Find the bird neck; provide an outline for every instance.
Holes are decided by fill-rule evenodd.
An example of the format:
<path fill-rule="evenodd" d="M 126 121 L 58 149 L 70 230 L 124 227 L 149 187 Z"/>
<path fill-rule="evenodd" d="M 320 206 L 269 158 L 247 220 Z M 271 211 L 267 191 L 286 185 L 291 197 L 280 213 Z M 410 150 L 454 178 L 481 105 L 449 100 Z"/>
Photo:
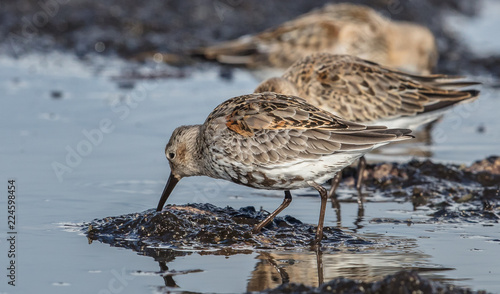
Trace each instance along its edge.
<path fill-rule="evenodd" d="M 299 94 L 294 84 L 288 80 L 280 77 L 274 77 L 264 81 L 255 89 L 254 93 L 273 92 L 286 95 L 299 96 Z"/>
<path fill-rule="evenodd" d="M 184 130 L 183 139 L 181 145 L 179 145 L 178 156 L 183 159 L 184 164 L 183 171 L 183 177 L 190 176 L 196 176 L 203 175 L 203 157 L 201 149 L 202 149 L 202 144 L 200 136 L 201 125 L 193 125 L 191 126 L 187 126 L 185 132 Z"/>
<path fill-rule="evenodd" d="M 437 61 L 437 49 L 434 36 L 427 28 L 414 24 L 402 21 L 392 23 L 389 27 L 389 34 L 390 38 L 387 38 L 389 65 L 414 74 L 430 74 Z"/>

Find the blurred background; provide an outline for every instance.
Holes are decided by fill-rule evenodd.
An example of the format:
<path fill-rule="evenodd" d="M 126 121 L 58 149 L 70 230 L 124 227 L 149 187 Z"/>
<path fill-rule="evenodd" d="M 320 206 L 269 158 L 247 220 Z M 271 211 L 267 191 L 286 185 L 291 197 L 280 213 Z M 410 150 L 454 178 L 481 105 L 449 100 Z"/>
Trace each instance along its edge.
<path fill-rule="evenodd" d="M 56 49 L 71 52 L 80 58 L 96 52 L 108 55 L 117 55 L 124 58 L 133 58 L 144 52 L 156 51 L 172 53 L 182 53 L 186 50 L 209 45 L 246 35 L 259 32 L 282 23 L 327 3 L 338 3 L 342 1 L 264 1 L 223 0 L 207 1 L 196 0 L 187 2 L 179 1 L 106 1 L 55 0 L 51 1 L 4 1 L 1 5 L 1 33 L 5 53 L 17 56 L 30 52 L 51 52 Z M 493 72 L 498 69 L 498 52 L 494 46 L 497 40 L 488 37 L 494 27 L 493 18 L 486 20 L 484 14 L 494 16 L 499 9 L 495 1 L 433 0 L 412 1 L 394 0 L 359 0 L 348 3 L 368 5 L 390 19 L 410 21 L 426 26 L 434 33 L 438 41 L 440 57 L 439 72 L 450 73 L 477 71 L 485 68 Z M 471 25 L 477 27 L 484 35 L 476 30 L 472 33 Z M 473 38 L 473 40 L 465 40 L 463 34 Z M 481 10 L 486 4 L 489 9 Z"/>

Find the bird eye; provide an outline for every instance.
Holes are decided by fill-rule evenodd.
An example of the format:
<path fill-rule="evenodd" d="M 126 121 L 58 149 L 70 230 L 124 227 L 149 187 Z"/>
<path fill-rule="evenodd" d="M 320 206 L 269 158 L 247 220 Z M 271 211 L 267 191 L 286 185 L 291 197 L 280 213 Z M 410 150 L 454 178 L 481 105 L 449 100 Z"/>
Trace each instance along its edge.
<path fill-rule="evenodd" d="M 171 152 L 170 151 L 167 155 L 168 159 L 172 160 L 173 159 L 175 158 L 175 153 Z"/>

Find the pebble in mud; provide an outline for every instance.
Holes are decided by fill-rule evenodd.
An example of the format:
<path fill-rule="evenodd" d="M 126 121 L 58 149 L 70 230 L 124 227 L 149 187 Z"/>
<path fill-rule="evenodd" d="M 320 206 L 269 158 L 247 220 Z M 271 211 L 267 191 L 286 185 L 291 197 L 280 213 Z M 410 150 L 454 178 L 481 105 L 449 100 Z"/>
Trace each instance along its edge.
<path fill-rule="evenodd" d="M 59 90 L 52 90 L 50 94 L 51 98 L 55 100 L 57 100 L 63 98 L 63 92 Z"/>
<path fill-rule="evenodd" d="M 500 157 L 498 156 L 491 156 L 487 158 L 479 161 L 477 161 L 470 166 L 470 167 L 466 168 L 467 171 L 474 172 L 483 172 L 485 171 L 492 174 L 496 175 L 500 175 Z"/>

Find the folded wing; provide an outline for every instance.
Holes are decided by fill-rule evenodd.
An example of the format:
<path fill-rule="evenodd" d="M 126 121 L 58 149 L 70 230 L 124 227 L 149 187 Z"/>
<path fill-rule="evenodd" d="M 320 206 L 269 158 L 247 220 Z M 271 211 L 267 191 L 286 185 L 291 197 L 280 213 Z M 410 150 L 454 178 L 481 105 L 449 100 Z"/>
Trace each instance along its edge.
<path fill-rule="evenodd" d="M 339 152 L 369 149 L 378 144 L 398 140 L 409 139 L 410 130 L 400 129 L 388 130 L 383 127 L 369 127 L 344 120 L 309 104 L 297 97 L 268 92 L 242 96 L 231 99 L 218 106 L 204 124 L 224 124 L 219 137 L 226 141 L 220 146 L 224 146 L 226 155 L 246 164 L 257 163 L 261 165 L 268 165 L 313 159 Z"/>
<path fill-rule="evenodd" d="M 322 53 L 309 56 L 298 61 L 287 70 L 283 77 L 296 85 L 300 96 L 308 99 L 315 99 L 314 104 L 331 111 L 340 114 L 345 118 L 352 121 L 365 122 L 404 116 L 412 116 L 423 112 L 430 111 L 449 106 L 476 97 L 480 92 L 476 90 L 461 90 L 461 88 L 477 84 L 472 82 L 463 81 L 463 78 L 443 75 L 419 76 L 402 73 L 356 57 L 347 55 L 336 55 Z"/>

